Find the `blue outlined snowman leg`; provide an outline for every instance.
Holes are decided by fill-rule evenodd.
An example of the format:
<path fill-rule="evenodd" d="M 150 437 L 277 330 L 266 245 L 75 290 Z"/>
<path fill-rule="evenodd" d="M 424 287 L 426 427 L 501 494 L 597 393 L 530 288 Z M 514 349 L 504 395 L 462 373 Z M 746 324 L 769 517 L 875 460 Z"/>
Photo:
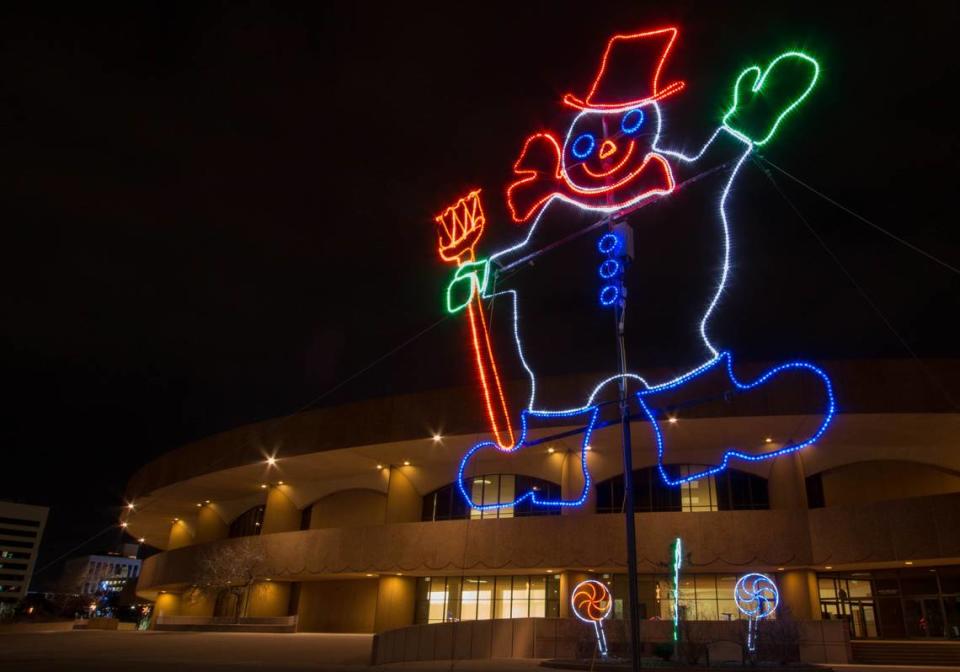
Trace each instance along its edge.
<path fill-rule="evenodd" d="M 728 352 L 721 352 L 717 359 L 682 379 L 637 392 L 636 397 L 642 413 L 649 422 L 657 452 L 657 464 L 662 481 L 668 485 L 675 486 L 718 473 L 735 461 L 758 462 L 798 451 L 820 439 L 835 416 L 837 409 L 832 382 L 826 372 L 811 363 L 803 361 L 784 362 L 768 370 L 753 380 L 743 381 L 735 375 L 732 355 Z M 803 436 L 793 440 L 779 448 L 767 450 L 747 450 L 748 446 L 717 446 L 712 464 L 697 472 L 674 478 L 667 472 L 665 465 L 673 462 L 669 458 L 670 449 L 660 423 L 668 417 L 666 409 L 675 405 L 677 395 L 682 400 L 685 387 L 695 382 L 708 385 L 708 389 L 720 393 L 748 394 L 761 391 L 765 386 L 789 383 L 789 373 L 794 375 L 792 385 L 801 385 L 808 390 L 813 382 L 820 386 L 822 409 L 816 427 Z M 699 397 L 704 393 L 701 388 L 695 396 Z"/>
<path fill-rule="evenodd" d="M 521 437 L 516 447 L 510 450 L 504 450 L 491 441 L 485 441 L 475 444 L 463 457 L 458 468 L 457 485 L 460 494 L 471 508 L 482 511 L 513 507 L 525 501 L 530 501 L 533 505 L 545 507 L 579 507 L 587 500 L 592 481 L 587 464 L 587 448 L 600 412 L 595 406 L 581 411 L 567 414 L 549 413 L 531 413 L 524 411 L 521 415 Z M 542 420 L 554 428 L 558 419 L 567 421 L 575 425 L 582 423 L 583 435 L 579 451 L 579 461 L 584 484 L 579 492 L 567 497 L 551 497 L 532 488 L 524 492 L 517 492 L 513 501 L 488 503 L 476 501 L 472 495 L 472 479 L 491 473 L 479 465 L 485 460 L 502 462 L 533 448 L 525 446 L 532 424 Z M 499 466 L 495 470 L 514 474 L 517 470 Z"/>

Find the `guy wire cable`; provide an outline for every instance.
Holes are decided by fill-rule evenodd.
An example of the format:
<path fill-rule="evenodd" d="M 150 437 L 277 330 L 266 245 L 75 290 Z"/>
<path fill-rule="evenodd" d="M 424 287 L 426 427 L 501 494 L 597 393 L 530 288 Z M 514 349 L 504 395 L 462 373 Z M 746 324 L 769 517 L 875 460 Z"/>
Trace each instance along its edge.
<path fill-rule="evenodd" d="M 816 231 L 793 202 L 783 191 L 770 172 L 757 162 L 758 167 L 768 179 L 787 204 L 836 264 L 865 301 L 874 311 L 880 319 L 915 361 L 931 382 L 939 389 L 950 406 L 959 411 L 960 407 L 950 393 L 932 373 L 879 307 L 870 297 L 856 279 L 839 258 Z"/>

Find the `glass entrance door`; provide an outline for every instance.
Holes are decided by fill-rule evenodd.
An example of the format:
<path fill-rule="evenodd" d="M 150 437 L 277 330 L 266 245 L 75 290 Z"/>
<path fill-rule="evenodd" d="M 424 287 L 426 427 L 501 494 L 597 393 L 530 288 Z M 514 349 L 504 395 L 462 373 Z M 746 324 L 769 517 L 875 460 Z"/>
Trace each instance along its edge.
<path fill-rule="evenodd" d="M 872 601 L 854 601 L 849 604 L 852 618 L 851 622 L 852 638 L 877 638 L 878 632 L 875 609 Z"/>
<path fill-rule="evenodd" d="M 943 638 L 945 634 L 943 610 L 939 597 L 909 597 L 904 599 L 904 615 L 908 637 L 928 637 Z"/>

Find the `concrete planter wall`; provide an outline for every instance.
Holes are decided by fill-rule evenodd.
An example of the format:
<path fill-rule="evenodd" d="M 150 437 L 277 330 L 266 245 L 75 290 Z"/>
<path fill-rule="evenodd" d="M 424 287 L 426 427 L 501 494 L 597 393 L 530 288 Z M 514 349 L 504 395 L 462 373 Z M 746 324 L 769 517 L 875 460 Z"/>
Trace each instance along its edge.
<path fill-rule="evenodd" d="M 547 658 L 574 659 L 579 652 L 590 649 L 595 635 L 591 627 L 575 619 L 547 618 L 526 618 L 522 619 L 502 619 L 419 625 L 382 632 L 374 637 L 372 660 L 374 664 L 416 661 L 506 658 Z M 800 621 L 799 659 L 807 663 L 845 663 L 851 660 L 849 636 L 846 624 L 842 622 L 820 621 Z M 710 659 L 713 664 L 741 660 L 741 649 L 738 639 L 742 625 L 738 622 L 693 622 L 701 639 L 710 642 Z M 644 621 L 641 625 L 641 636 L 647 644 L 670 641 L 672 624 L 666 621 Z M 611 648 L 615 649 L 625 641 L 624 622 L 611 620 L 605 626 Z"/>
<path fill-rule="evenodd" d="M 231 617 L 160 616 L 158 616 L 154 629 L 164 631 L 240 632 L 260 632 L 291 633 L 296 632 L 297 616 L 277 617 L 245 617 L 237 620 Z"/>

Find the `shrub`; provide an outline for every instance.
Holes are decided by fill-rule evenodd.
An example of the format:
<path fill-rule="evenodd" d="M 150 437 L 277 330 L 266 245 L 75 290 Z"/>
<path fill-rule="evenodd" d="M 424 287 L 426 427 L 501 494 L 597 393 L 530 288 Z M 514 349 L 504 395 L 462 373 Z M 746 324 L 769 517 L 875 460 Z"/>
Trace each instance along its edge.
<path fill-rule="evenodd" d="M 661 642 L 654 645 L 653 650 L 654 655 L 665 661 L 669 661 L 673 655 L 674 651 L 674 644 L 667 642 Z"/>

